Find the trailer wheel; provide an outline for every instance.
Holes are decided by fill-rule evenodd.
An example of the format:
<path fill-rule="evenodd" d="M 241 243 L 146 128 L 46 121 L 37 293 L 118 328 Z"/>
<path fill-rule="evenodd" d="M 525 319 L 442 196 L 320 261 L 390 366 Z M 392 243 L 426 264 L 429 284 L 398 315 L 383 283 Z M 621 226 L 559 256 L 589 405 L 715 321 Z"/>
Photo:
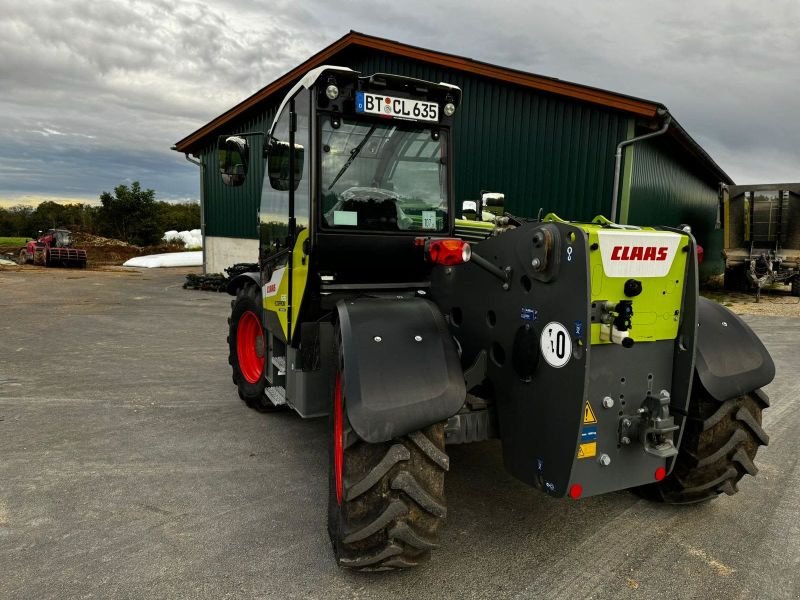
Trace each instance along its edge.
<path fill-rule="evenodd" d="M 637 492 L 648 499 L 671 504 L 689 504 L 713 499 L 722 493 L 732 495 L 738 492 L 737 483 L 746 475 L 756 476 L 758 470 L 753 461 L 760 446 L 769 444 L 769 437 L 762 427 L 762 410 L 769 406 L 767 396 L 760 390 L 719 403 L 700 386 L 696 384 L 680 449 L 672 473 L 660 482 L 637 488 Z"/>
<path fill-rule="evenodd" d="M 26 249 L 24 248 L 20 250 L 19 255 L 18 264 L 22 265 L 27 264 L 29 264 L 33 262 L 32 260 L 29 256 Z"/>
<path fill-rule="evenodd" d="M 344 411 L 343 376 L 340 353 L 340 369 L 337 373 L 330 416 L 331 427 L 328 528 L 338 566 L 363 571 L 377 571 L 412 567 L 429 560 L 431 550 L 437 546 L 439 530 L 446 516 L 446 506 L 444 494 L 444 475 L 449 467 L 449 459 L 444 450 L 444 423 L 437 423 L 423 430 L 385 443 L 370 444 L 358 438 L 350 426 Z"/>
<path fill-rule="evenodd" d="M 239 396 L 250 408 L 261 411 L 270 411 L 278 408 L 265 396 L 266 380 L 264 376 L 266 357 L 266 338 L 261 319 L 262 309 L 260 289 L 254 285 L 246 285 L 239 289 L 235 298 L 231 303 L 231 315 L 228 320 L 229 332 L 227 340 L 229 347 L 229 363 L 232 368 L 232 379 L 237 388 Z"/>
<path fill-rule="evenodd" d="M 791 282 L 790 295 L 796 297 L 800 297 L 800 276 L 796 275 Z"/>

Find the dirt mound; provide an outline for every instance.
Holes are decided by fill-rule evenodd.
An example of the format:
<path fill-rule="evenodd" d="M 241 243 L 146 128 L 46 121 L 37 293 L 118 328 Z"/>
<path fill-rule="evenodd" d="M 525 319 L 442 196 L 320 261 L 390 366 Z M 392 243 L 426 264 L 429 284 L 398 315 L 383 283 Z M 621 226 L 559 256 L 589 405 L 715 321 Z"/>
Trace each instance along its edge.
<path fill-rule="evenodd" d="M 135 246 L 121 240 L 94 235 L 86 233 L 73 233 L 74 246 L 88 248 L 98 247 L 102 248 L 107 247 L 117 247 L 132 248 L 141 251 L 141 247 Z"/>

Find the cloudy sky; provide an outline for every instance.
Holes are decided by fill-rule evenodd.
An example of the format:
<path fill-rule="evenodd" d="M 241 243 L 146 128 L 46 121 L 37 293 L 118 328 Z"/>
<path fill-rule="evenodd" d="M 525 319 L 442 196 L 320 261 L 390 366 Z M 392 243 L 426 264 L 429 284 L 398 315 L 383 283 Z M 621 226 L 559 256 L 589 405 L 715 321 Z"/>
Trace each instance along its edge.
<path fill-rule="evenodd" d="M 784 0 L 756 3 L 716 0 L 657 2 L 649 0 L 500 0 L 444 0 L 362 1 L 292 0 L 207 2 L 203 0 L 0 0 L 0 204 L 35 203 L 43 199 L 92 201 L 121 182 L 137 180 L 166 200 L 193 200 L 199 197 L 198 169 L 169 149 L 175 142 L 352 29 L 379 36 L 663 102 L 736 182 L 800 181 L 800 1 Z"/>

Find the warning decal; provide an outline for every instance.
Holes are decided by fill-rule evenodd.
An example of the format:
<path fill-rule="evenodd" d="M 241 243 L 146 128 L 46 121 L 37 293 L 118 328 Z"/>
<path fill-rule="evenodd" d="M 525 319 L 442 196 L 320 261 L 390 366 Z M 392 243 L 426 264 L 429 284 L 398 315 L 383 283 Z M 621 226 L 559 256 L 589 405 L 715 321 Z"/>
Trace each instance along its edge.
<path fill-rule="evenodd" d="M 597 450 L 597 442 L 590 442 L 588 443 L 584 443 L 579 445 L 577 456 L 578 459 L 591 458 L 596 456 Z"/>
<path fill-rule="evenodd" d="M 595 415 L 588 401 L 586 401 L 585 406 L 583 420 L 583 425 L 592 424 L 596 424 L 597 420 Z"/>

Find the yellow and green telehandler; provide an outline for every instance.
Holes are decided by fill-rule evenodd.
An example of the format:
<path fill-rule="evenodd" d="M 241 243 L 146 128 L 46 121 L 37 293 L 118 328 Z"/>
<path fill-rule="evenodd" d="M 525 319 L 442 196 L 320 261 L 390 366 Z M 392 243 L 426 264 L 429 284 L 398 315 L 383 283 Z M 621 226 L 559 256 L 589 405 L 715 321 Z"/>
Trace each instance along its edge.
<path fill-rule="evenodd" d="M 443 480 L 450 465 L 445 445 L 500 438 L 508 471 L 550 496 L 576 499 L 627 488 L 663 503 L 694 503 L 733 493 L 743 475 L 755 475 L 755 451 L 769 442 L 760 420 L 768 399 L 760 389 L 774 378 L 774 365 L 763 345 L 737 315 L 698 296 L 697 245 L 687 229 L 620 226 L 600 217 L 589 223 L 568 222 L 551 213 L 537 220 L 501 215 L 502 197 L 494 193 L 464 207 L 472 219 L 460 221 L 454 195 L 452 125 L 461 103 L 461 90 L 451 85 L 380 73 L 365 76 L 344 67 L 326 66 L 309 71 L 285 97 L 268 132 L 243 132 L 220 136 L 215 165 L 226 185 L 242 185 L 264 166 L 259 215 L 260 250 L 257 268 L 230 281 L 229 359 L 240 397 L 253 409 L 268 411 L 289 407 L 304 417 L 329 417 L 330 465 L 328 527 L 337 563 L 346 568 L 373 570 L 411 567 L 428 559 L 447 514 Z M 495 216 L 484 219 L 483 204 Z"/>

